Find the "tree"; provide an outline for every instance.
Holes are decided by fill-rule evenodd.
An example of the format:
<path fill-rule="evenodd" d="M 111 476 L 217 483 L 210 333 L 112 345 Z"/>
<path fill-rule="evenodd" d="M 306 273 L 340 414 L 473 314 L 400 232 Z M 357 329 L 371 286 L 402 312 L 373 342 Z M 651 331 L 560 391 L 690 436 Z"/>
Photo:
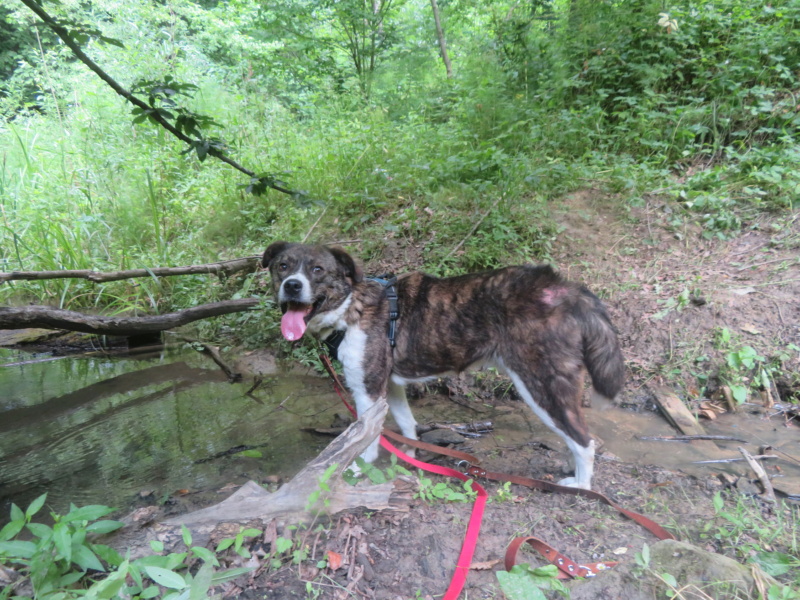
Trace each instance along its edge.
<path fill-rule="evenodd" d="M 453 77 L 452 66 L 448 54 L 446 42 L 441 24 L 439 10 L 437 0 L 431 0 L 431 4 L 436 28 L 438 42 L 439 42 L 441 56 L 445 67 L 448 79 Z"/>
<path fill-rule="evenodd" d="M 373 74 L 382 55 L 392 43 L 394 30 L 390 19 L 394 6 L 394 0 L 346 0 L 342 1 L 330 0 L 326 2 L 333 12 L 333 26 L 340 34 L 340 38 L 334 43 L 347 53 L 351 60 L 363 95 L 368 98 L 370 94 Z"/>

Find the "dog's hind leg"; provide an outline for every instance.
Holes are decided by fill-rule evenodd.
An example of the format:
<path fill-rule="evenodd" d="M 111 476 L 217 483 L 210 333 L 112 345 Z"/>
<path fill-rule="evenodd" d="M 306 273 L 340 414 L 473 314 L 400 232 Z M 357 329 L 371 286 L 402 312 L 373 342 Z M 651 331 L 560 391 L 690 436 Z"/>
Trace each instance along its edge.
<path fill-rule="evenodd" d="M 529 372 L 519 374 L 506 365 L 502 365 L 521 397 L 542 422 L 563 439 L 573 455 L 575 466 L 575 476 L 560 480 L 559 485 L 590 489 L 594 466 L 595 442 L 589 435 L 580 404 L 579 394 L 581 384 L 580 369 L 570 370 L 575 374 L 571 376 L 561 373 L 550 372 L 547 377 L 539 377 Z"/>
<path fill-rule="evenodd" d="M 390 380 L 388 387 L 387 401 L 395 422 L 405 437 L 415 440 L 417 439 L 416 429 L 417 423 L 413 415 L 408 403 L 405 391 L 405 386 L 396 383 Z M 412 448 L 403 451 L 409 456 L 414 457 L 416 451 Z"/>

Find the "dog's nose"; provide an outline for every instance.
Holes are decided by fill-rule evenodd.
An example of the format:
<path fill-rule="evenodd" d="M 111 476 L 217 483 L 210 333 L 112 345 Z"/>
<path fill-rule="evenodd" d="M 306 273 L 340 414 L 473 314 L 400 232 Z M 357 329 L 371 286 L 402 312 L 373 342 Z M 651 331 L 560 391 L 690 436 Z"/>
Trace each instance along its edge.
<path fill-rule="evenodd" d="M 296 279 L 289 279 L 284 282 L 284 288 L 287 293 L 294 294 L 299 294 L 302 290 L 302 282 Z"/>

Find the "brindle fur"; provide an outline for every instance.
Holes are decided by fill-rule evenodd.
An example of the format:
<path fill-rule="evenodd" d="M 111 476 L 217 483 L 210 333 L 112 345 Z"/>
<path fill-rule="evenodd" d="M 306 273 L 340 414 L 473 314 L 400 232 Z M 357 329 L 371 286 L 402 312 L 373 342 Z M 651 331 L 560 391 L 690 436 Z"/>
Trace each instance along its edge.
<path fill-rule="evenodd" d="M 314 290 L 314 298 L 326 298 L 308 321 L 308 331 L 324 339 L 336 329 L 347 331 L 338 353 L 360 414 L 377 398 L 388 398 L 394 416 L 406 436 L 415 437 L 413 416 L 406 405 L 403 384 L 483 365 L 495 365 L 509 373 L 522 396 L 548 425 L 565 439 L 576 458 L 576 478 L 563 481 L 568 485 L 590 487 L 594 449 L 581 406 L 584 365 L 590 374 L 595 391 L 608 398 L 616 397 L 624 382 L 624 365 L 617 338 L 605 309 L 599 299 L 583 286 L 564 280 L 550 266 L 514 266 L 481 273 L 441 279 L 417 272 L 398 277 L 399 314 L 395 349 L 391 348 L 387 336 L 389 307 L 382 285 L 364 278 L 352 258 L 340 249 L 276 242 L 265 251 L 262 263 L 269 267 L 277 294 L 283 281 L 301 272 Z M 325 322 L 325 314 L 335 314 L 338 308 L 342 314 L 332 322 Z M 364 454 L 368 460 L 378 453 L 376 446 Z"/>

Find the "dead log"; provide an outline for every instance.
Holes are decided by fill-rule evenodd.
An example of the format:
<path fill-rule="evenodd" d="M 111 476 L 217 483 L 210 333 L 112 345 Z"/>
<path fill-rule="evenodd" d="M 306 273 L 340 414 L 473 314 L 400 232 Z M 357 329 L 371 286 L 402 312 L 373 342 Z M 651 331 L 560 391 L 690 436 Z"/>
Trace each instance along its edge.
<path fill-rule="evenodd" d="M 16 329 L 31 328 L 60 329 L 100 335 L 132 336 L 150 332 L 158 332 L 177 327 L 202 319 L 251 310 L 262 301 L 257 298 L 246 298 L 206 304 L 166 314 L 140 317 L 109 317 L 86 314 L 43 306 L 9 307 L 0 307 L 0 329 Z"/>
<path fill-rule="evenodd" d="M 328 446 L 320 455 L 313 460 L 289 482 L 273 493 L 259 493 L 254 497 L 238 498 L 234 496 L 214 506 L 168 520 L 165 524 L 199 525 L 222 522 L 244 522 L 256 518 L 269 520 L 277 516 L 291 515 L 295 519 L 311 518 L 320 509 L 333 513 L 357 506 L 365 492 L 372 496 L 372 486 L 363 488 L 350 486 L 341 482 L 341 475 L 379 434 L 388 408 L 386 402 L 377 402 Z M 330 466 L 335 464 L 336 468 L 329 480 L 330 493 L 328 506 L 307 507 L 310 495 L 319 489 L 320 478 Z"/>
<path fill-rule="evenodd" d="M 135 531 L 135 515 L 123 520 L 132 524 L 116 533 L 109 543 L 118 548 L 129 548 L 133 558 L 149 552 L 149 540 L 157 538 L 169 546 L 180 546 L 181 525 L 187 525 L 192 531 L 195 545 L 203 545 L 209 540 L 213 531 L 222 524 L 237 523 L 263 527 L 274 519 L 291 524 L 311 520 L 323 513 L 330 515 L 358 507 L 365 507 L 372 510 L 407 510 L 411 500 L 413 484 L 402 479 L 384 484 L 350 486 L 342 481 L 341 474 L 380 432 L 389 405 L 385 402 L 377 402 L 290 481 L 274 493 L 270 493 L 254 482 L 249 482 L 227 499 L 211 507 L 169 519 L 161 523 L 143 526 L 143 530 Z M 337 465 L 327 482 L 331 491 L 322 493 L 314 506 L 308 506 L 312 493 L 320 490 L 321 477 L 331 465 Z"/>
<path fill-rule="evenodd" d="M 0 272 L 0 283 L 15 280 L 41 280 L 71 278 L 85 279 L 97 283 L 123 280 L 132 278 L 174 276 L 192 274 L 218 273 L 226 275 L 249 269 L 254 269 L 258 264 L 260 256 L 247 257 L 212 263 L 174 267 L 157 267 L 146 269 L 136 269 L 107 272 L 100 272 L 92 270 L 24 271 Z"/>

